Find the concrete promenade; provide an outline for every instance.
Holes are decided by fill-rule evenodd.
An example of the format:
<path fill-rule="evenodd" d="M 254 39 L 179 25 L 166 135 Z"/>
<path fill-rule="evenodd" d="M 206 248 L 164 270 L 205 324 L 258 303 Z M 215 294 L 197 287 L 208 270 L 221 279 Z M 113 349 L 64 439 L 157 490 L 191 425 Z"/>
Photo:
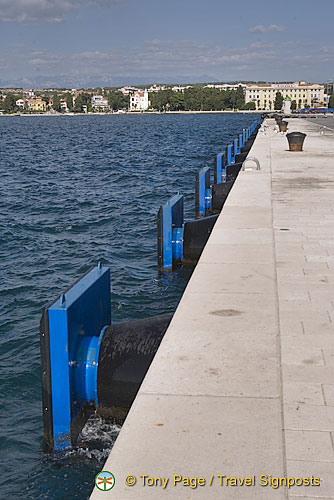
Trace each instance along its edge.
<path fill-rule="evenodd" d="M 115 475 L 116 485 L 108 492 L 94 490 L 91 499 L 158 499 L 297 500 L 334 499 L 334 161 L 334 135 L 320 135 L 318 124 L 303 119 L 290 119 L 289 131 L 298 130 L 307 134 L 302 154 L 289 152 L 286 137 L 273 132 L 274 120 L 265 120 L 268 127 L 266 135 L 260 132 L 249 154 L 260 159 L 261 171 L 241 171 L 177 309 L 175 315 L 104 468 Z M 260 475 L 299 478 L 321 477 L 320 486 L 271 487 Z M 174 487 L 173 476 L 205 478 L 206 484 L 193 489 L 178 482 Z M 142 474 L 154 478 L 170 478 L 167 487 L 143 485 Z M 233 486 L 218 475 L 241 478 L 251 477 L 254 485 Z M 125 485 L 126 475 L 134 475 L 138 481 L 132 487 Z"/>

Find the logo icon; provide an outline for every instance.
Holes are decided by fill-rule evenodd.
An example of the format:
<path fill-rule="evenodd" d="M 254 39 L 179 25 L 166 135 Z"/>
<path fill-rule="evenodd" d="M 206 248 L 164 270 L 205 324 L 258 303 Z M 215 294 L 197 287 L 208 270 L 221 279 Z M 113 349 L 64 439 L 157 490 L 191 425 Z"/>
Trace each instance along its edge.
<path fill-rule="evenodd" d="M 96 475 L 95 480 L 95 484 L 98 489 L 102 491 L 106 491 L 110 490 L 114 487 L 115 483 L 115 478 L 113 474 L 107 471 L 101 471 Z"/>

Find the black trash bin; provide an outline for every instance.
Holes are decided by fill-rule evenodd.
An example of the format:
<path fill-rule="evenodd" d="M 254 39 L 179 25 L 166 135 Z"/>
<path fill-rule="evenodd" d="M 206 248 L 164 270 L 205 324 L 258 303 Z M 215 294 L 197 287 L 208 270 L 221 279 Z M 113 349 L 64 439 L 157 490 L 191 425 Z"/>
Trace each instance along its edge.
<path fill-rule="evenodd" d="M 289 145 L 289 150 L 292 151 L 302 151 L 303 149 L 303 145 L 306 135 L 306 134 L 299 132 L 291 132 L 286 135 Z"/>

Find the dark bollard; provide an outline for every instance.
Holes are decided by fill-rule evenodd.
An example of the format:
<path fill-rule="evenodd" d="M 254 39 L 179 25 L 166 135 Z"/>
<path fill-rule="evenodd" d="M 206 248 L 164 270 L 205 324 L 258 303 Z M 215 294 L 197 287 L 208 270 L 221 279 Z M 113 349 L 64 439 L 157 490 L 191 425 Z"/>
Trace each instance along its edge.
<path fill-rule="evenodd" d="M 278 123 L 280 133 L 281 132 L 286 132 L 287 130 L 288 122 L 284 121 L 282 121 Z"/>
<path fill-rule="evenodd" d="M 289 150 L 292 151 L 302 151 L 303 149 L 303 145 L 306 135 L 306 134 L 299 132 L 291 132 L 286 135 L 289 145 Z"/>

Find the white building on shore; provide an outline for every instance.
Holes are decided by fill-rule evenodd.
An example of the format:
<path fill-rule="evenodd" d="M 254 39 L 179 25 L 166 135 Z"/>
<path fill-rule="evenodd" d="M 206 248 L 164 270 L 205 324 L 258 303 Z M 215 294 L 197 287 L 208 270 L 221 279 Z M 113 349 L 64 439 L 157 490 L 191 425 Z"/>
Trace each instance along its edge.
<path fill-rule="evenodd" d="M 185 86 L 180 85 L 177 85 L 173 86 L 171 90 L 174 92 L 177 92 L 184 93 L 186 89 L 192 88 L 192 86 L 191 85 Z"/>
<path fill-rule="evenodd" d="M 91 103 L 94 110 L 107 111 L 109 111 L 109 107 L 108 100 L 103 97 L 104 96 L 98 95 L 94 95 L 91 99 Z"/>
<path fill-rule="evenodd" d="M 238 90 L 239 87 L 242 87 L 245 92 L 247 85 L 243 83 L 231 84 L 225 83 L 227 84 L 208 84 L 203 88 L 214 88 L 219 90 L 224 91 Z"/>
<path fill-rule="evenodd" d="M 157 92 L 162 91 L 167 89 L 168 88 L 164 85 L 152 84 L 154 85 L 150 85 L 152 86 L 146 90 L 149 92 Z"/>
<path fill-rule="evenodd" d="M 28 101 L 25 99 L 21 99 L 21 98 L 17 100 L 16 101 L 16 106 L 23 109 L 27 109 L 28 107 Z"/>
<path fill-rule="evenodd" d="M 133 93 L 138 91 L 140 90 L 134 87 L 128 86 L 126 86 L 119 89 L 119 91 L 125 96 L 131 95 Z"/>
<path fill-rule="evenodd" d="M 130 111 L 143 111 L 148 109 L 150 104 L 149 99 L 149 95 L 147 90 L 142 90 L 144 91 L 137 91 L 130 95 Z"/>

